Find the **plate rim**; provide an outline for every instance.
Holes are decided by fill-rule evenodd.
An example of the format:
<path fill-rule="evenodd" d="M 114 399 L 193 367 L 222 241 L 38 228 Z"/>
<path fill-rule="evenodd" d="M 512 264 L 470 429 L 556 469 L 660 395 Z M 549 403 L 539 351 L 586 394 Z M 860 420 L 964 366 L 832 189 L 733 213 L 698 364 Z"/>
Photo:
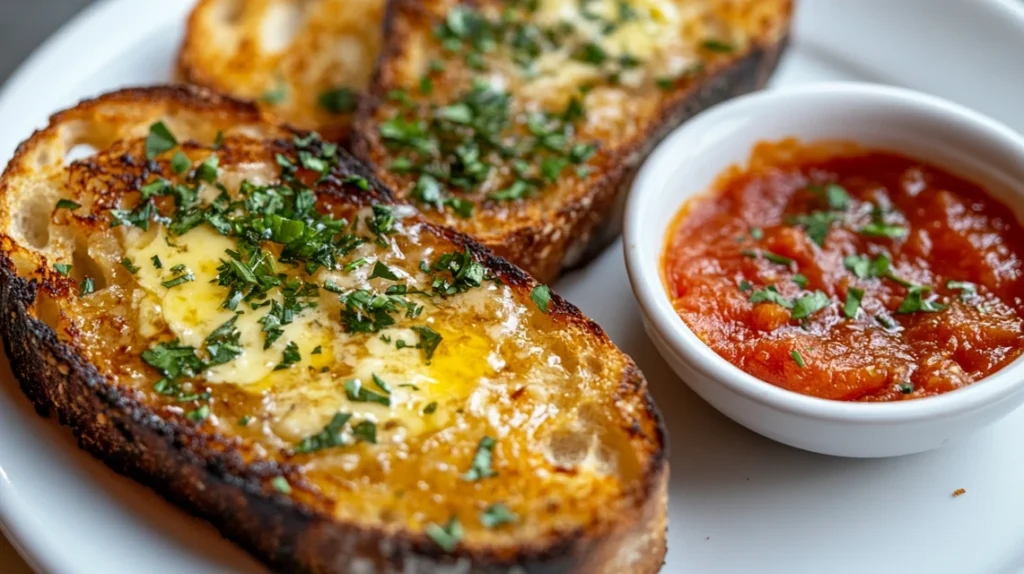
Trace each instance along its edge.
<path fill-rule="evenodd" d="M 173 14 L 193 5 L 194 0 L 165 0 L 155 3 L 146 3 L 146 15 L 130 8 L 140 5 L 140 0 L 99 0 L 83 9 L 54 32 L 22 62 L 0 87 L 0 114 L 16 103 L 23 93 L 40 89 L 47 71 L 65 59 L 64 54 L 85 44 L 90 46 L 90 53 L 102 52 L 127 43 L 125 36 L 111 35 L 101 42 L 92 31 L 108 22 L 116 21 L 118 29 L 135 28 L 135 36 L 145 36 L 164 23 L 152 13 Z M 20 498 L 14 485 L 0 465 L 0 529 L 12 546 L 34 571 L 55 574 L 78 571 L 73 559 L 65 553 L 55 552 L 42 527 L 33 516 L 34 510 L 29 503 Z M 1024 30 L 1024 3 L 1017 0 L 972 0 L 974 10 L 989 10 L 996 18 L 1000 15 L 1012 19 Z M 800 4 L 827 0 L 795 0 Z M 68 96 L 58 92 L 51 97 L 57 99 Z M 28 134 L 14 136 L 20 143 Z M 9 158 L 4 154 L 0 159 L 5 166 Z M 14 152 L 13 148 L 9 150 L 0 149 L 0 154 Z M 8 399 L 0 392 L 0 403 Z M 76 58 L 88 58 L 88 54 L 79 54 Z M 21 407 L 11 405 L 12 410 Z"/>

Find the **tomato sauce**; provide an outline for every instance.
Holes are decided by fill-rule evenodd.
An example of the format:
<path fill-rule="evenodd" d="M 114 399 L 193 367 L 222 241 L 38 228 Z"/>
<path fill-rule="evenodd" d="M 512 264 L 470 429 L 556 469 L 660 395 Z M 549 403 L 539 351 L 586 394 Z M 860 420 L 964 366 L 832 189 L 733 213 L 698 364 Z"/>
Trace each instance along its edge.
<path fill-rule="evenodd" d="M 858 149 L 845 144 L 802 145 L 793 140 L 758 145 L 747 168 L 735 167 L 722 176 L 711 193 L 688 202 L 671 226 L 663 259 L 665 283 L 679 315 L 706 344 L 737 367 L 771 384 L 810 396 L 847 401 L 894 401 L 936 395 L 969 385 L 1011 363 L 1024 350 L 1024 232 L 1014 214 L 977 185 L 931 165 L 893 153 Z"/>

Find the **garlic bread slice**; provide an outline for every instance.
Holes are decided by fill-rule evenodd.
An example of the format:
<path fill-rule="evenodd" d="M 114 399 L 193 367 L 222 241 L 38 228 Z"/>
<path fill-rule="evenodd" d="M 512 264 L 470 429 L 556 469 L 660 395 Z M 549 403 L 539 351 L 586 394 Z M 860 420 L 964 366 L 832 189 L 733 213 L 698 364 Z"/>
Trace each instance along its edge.
<path fill-rule="evenodd" d="M 112 93 L 63 112 L 21 146 L 0 181 L 0 332 L 17 379 L 40 412 L 52 411 L 73 430 L 84 449 L 210 523 L 274 569 L 291 572 L 387 573 L 498 572 L 654 573 L 665 555 L 667 463 L 664 430 L 641 373 L 578 309 L 468 237 L 425 221 L 412 207 L 393 203 L 389 190 L 335 144 L 266 123 L 258 108 L 196 88 L 153 88 Z M 96 149 L 93 155 L 70 161 L 68 154 L 83 144 Z"/>
<path fill-rule="evenodd" d="M 256 101 L 262 109 L 293 126 L 319 132 L 328 140 L 346 142 L 353 115 L 372 75 L 380 49 L 384 0 L 200 0 L 192 11 L 178 61 L 179 73 L 183 80 L 239 98 Z"/>
<path fill-rule="evenodd" d="M 552 280 L 562 269 L 583 263 L 618 234 L 617 208 L 640 161 L 667 132 L 694 114 L 723 100 L 764 86 L 786 44 L 792 8 L 791 0 L 390 0 L 386 16 L 383 53 L 366 102 L 357 120 L 353 148 L 400 197 L 416 203 L 433 220 L 467 233 L 543 281 Z"/>

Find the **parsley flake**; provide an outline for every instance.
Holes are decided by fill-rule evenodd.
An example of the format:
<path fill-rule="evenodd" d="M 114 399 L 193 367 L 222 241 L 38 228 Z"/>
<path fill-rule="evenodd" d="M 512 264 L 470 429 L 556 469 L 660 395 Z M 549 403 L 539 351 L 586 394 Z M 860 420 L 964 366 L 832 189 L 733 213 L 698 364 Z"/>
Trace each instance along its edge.
<path fill-rule="evenodd" d="M 69 276 L 72 266 L 71 264 L 57 263 L 53 265 L 54 270 L 59 274 L 65 277 Z"/>
<path fill-rule="evenodd" d="M 536 305 L 543 313 L 548 314 L 551 298 L 550 289 L 544 285 L 536 285 L 531 292 L 531 298 Z"/>
<path fill-rule="evenodd" d="M 484 511 L 480 513 L 480 519 L 481 523 L 485 528 L 492 529 L 505 524 L 509 524 L 517 522 L 519 518 L 516 514 L 509 510 L 507 506 L 502 503 L 496 503 L 488 506 Z"/>
<path fill-rule="evenodd" d="M 303 439 L 295 448 L 295 452 L 299 454 L 306 454 L 333 447 L 340 446 L 346 446 L 348 442 L 342 432 L 345 426 L 351 418 L 351 414 L 339 412 L 335 414 L 329 423 L 321 431 L 314 435 Z"/>
<path fill-rule="evenodd" d="M 425 529 L 425 534 L 440 547 L 446 552 L 451 552 L 457 547 L 464 535 L 464 530 L 459 520 L 454 516 L 452 516 L 445 527 L 432 523 L 428 524 Z"/>
<path fill-rule="evenodd" d="M 848 289 L 843 311 L 844 312 L 844 316 L 850 319 L 854 319 L 857 315 L 864 293 L 862 289 L 852 287 Z"/>
<path fill-rule="evenodd" d="M 470 469 L 461 476 L 465 481 L 477 481 L 498 475 L 492 468 L 493 456 L 493 449 L 496 444 L 496 440 L 488 436 L 484 436 L 478 444 Z"/>
<path fill-rule="evenodd" d="M 158 122 L 151 125 L 149 131 L 145 144 L 145 155 L 148 160 L 152 160 L 161 154 L 177 147 L 178 143 L 175 137 L 163 122 Z"/>
<path fill-rule="evenodd" d="M 79 209 L 81 205 L 71 200 L 65 199 L 61 199 L 56 203 L 55 210 L 65 209 L 73 211 Z"/>

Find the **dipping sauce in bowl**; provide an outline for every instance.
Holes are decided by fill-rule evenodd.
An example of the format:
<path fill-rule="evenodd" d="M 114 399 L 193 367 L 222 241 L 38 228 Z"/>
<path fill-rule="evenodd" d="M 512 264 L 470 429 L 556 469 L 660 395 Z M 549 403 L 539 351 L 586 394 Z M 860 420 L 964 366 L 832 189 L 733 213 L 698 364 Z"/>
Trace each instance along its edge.
<path fill-rule="evenodd" d="M 1024 348 L 1024 231 L 1011 211 L 977 185 L 927 163 L 894 153 L 837 143 L 803 145 L 794 140 L 758 144 L 746 168 L 734 168 L 722 176 L 711 191 L 686 203 L 669 229 L 663 260 L 663 277 L 677 314 L 706 345 L 737 367 L 766 382 L 806 395 L 842 401 L 897 401 L 941 394 L 974 383 L 1014 361 Z"/>

